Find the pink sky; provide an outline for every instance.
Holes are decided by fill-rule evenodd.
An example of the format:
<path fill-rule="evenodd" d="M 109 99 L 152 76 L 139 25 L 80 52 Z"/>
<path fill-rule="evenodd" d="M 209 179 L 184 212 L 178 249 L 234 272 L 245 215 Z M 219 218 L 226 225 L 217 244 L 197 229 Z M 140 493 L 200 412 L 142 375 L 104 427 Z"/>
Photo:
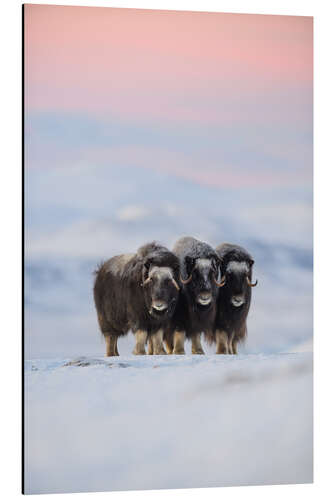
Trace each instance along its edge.
<path fill-rule="evenodd" d="M 25 6 L 25 74 L 27 151 L 30 165 L 59 166 L 89 163 L 92 167 L 98 163 L 107 163 L 114 167 L 132 165 L 162 171 L 211 186 L 265 186 L 312 185 L 312 139 L 313 19 L 309 17 L 232 14 L 84 7 L 29 5 Z"/>
<path fill-rule="evenodd" d="M 272 16 L 141 10 L 129 9 L 25 5 L 26 65 L 26 102 L 29 110 L 83 111 L 100 115 L 110 114 L 128 119 L 191 121 L 214 123 L 246 120 L 259 99 L 265 111 L 268 103 L 273 121 L 281 119 L 280 93 L 287 95 L 286 106 L 298 117 L 302 118 L 304 100 L 312 86 L 312 17 Z"/>

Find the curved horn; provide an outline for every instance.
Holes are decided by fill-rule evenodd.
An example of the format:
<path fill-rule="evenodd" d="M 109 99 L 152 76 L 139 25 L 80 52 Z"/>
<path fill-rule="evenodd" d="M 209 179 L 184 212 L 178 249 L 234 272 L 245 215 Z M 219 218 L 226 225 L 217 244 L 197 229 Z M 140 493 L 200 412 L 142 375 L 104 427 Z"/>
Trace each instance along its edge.
<path fill-rule="evenodd" d="M 174 278 L 172 278 L 172 282 L 175 287 L 179 292 L 180 288 L 178 284 Z"/>
<path fill-rule="evenodd" d="M 185 280 L 183 280 L 180 274 L 180 279 L 181 283 L 185 285 L 186 284 L 187 284 L 191 281 L 192 277 L 192 274 L 189 276 L 190 277 Z"/>
<path fill-rule="evenodd" d="M 151 277 L 149 277 L 145 279 L 141 284 L 142 287 L 146 285 L 147 283 L 151 281 Z"/>
<path fill-rule="evenodd" d="M 255 281 L 255 283 L 251 283 L 250 279 L 247 277 L 247 282 L 250 287 L 254 287 L 258 284 L 258 280 Z"/>
<path fill-rule="evenodd" d="M 218 282 L 215 278 L 215 277 L 213 278 L 215 283 L 218 287 L 223 287 L 225 285 L 226 281 L 226 276 L 223 276 L 221 282 Z"/>

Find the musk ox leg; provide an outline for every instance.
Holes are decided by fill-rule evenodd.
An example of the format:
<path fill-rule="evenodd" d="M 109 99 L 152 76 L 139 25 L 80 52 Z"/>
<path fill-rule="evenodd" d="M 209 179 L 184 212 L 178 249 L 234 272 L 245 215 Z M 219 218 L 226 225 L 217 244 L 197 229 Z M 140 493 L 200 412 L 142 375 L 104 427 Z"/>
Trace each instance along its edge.
<path fill-rule="evenodd" d="M 159 331 L 152 335 L 151 340 L 152 340 L 153 348 L 153 354 L 156 355 L 164 355 L 167 353 L 166 352 L 163 345 L 163 330 L 159 330 Z"/>
<path fill-rule="evenodd" d="M 169 355 L 173 353 L 173 346 L 174 348 L 173 341 L 173 334 L 167 334 L 164 339 L 165 343 L 166 351 Z"/>
<path fill-rule="evenodd" d="M 200 333 L 192 336 L 192 354 L 198 354 L 202 355 L 205 354 L 201 344 L 200 337 L 201 334 Z"/>
<path fill-rule="evenodd" d="M 153 343 L 151 336 L 148 340 L 148 348 L 147 353 L 148 355 L 152 355 L 154 354 Z"/>
<path fill-rule="evenodd" d="M 185 353 L 184 347 L 185 337 L 185 332 L 181 331 L 176 331 L 174 334 L 174 343 L 173 354 L 177 354 L 184 355 Z"/>
<path fill-rule="evenodd" d="M 111 335 L 103 334 L 105 335 L 106 349 L 106 357 L 113 356 L 119 356 L 117 345 L 117 336 L 110 334 Z"/>
<path fill-rule="evenodd" d="M 232 341 L 232 354 L 236 355 L 238 354 L 237 349 L 237 340 L 234 338 Z"/>
<path fill-rule="evenodd" d="M 147 336 L 147 332 L 145 331 L 138 330 L 135 334 L 136 340 L 136 344 L 134 349 L 133 352 L 134 355 L 144 355 L 146 354 L 145 347 Z"/>
<path fill-rule="evenodd" d="M 228 342 L 229 354 L 237 354 L 237 350 L 236 341 L 234 337 L 234 333 L 232 333 L 231 337 L 230 337 Z"/>
<path fill-rule="evenodd" d="M 216 343 L 217 345 L 216 350 L 216 354 L 228 354 L 229 352 L 229 341 L 228 336 L 226 332 L 222 330 L 218 330 L 216 333 Z"/>

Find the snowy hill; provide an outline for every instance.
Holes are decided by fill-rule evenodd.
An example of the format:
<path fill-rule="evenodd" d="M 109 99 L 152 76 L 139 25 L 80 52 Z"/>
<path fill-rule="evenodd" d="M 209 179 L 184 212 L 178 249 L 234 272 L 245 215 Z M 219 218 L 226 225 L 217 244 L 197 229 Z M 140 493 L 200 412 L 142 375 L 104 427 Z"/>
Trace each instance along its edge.
<path fill-rule="evenodd" d="M 223 356 L 124 356 L 117 358 L 86 357 L 70 359 L 48 359 L 27 361 L 25 366 L 26 410 L 26 493 L 35 493 L 199 487 L 238 485 L 301 483 L 312 482 L 312 353 Z"/>

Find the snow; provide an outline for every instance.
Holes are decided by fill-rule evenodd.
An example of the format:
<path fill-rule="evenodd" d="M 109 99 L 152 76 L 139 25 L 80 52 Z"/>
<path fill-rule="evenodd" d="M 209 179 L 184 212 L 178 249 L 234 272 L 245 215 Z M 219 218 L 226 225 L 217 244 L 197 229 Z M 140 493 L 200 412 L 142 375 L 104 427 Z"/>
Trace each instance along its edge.
<path fill-rule="evenodd" d="M 123 356 L 115 358 L 87 357 L 32 360 L 25 363 L 25 487 L 26 493 L 39 493 L 174 488 L 269 484 L 304 483 L 312 482 L 312 353 L 308 352 L 226 356 Z"/>

